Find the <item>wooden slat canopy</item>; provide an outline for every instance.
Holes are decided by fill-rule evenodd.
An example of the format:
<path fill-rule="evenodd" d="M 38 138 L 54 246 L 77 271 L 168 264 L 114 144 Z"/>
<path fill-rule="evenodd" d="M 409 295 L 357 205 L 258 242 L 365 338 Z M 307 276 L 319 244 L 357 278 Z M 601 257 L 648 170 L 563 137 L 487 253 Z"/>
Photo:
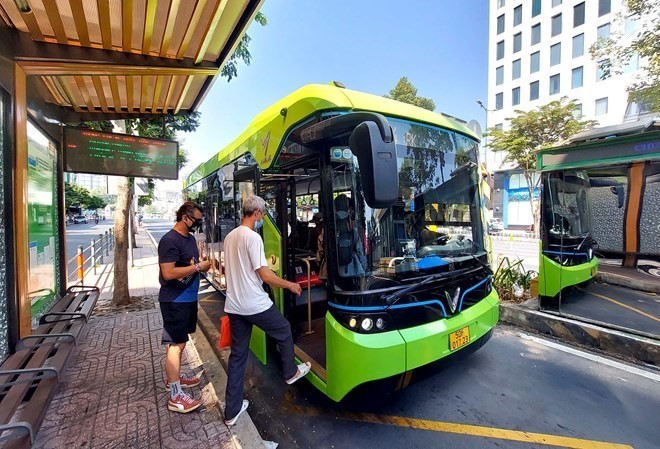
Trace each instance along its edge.
<path fill-rule="evenodd" d="M 15 35 L 15 58 L 27 75 L 38 78 L 38 91 L 43 100 L 74 112 L 89 120 L 97 114 L 99 119 L 150 114 L 172 114 L 196 109 L 264 0 L 0 0 L 0 28 Z"/>

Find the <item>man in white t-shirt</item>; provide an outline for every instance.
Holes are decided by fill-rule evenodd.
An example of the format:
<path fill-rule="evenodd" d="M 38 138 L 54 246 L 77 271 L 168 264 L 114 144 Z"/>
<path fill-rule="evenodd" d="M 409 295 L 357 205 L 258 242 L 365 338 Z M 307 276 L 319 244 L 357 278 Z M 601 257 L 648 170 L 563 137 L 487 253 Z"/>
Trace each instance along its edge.
<path fill-rule="evenodd" d="M 224 251 L 225 273 L 227 287 L 225 309 L 230 321 L 231 345 L 231 352 L 228 363 L 228 376 L 226 392 L 225 424 L 234 425 L 240 415 L 247 409 L 249 402 L 243 399 L 243 378 L 248 355 L 252 326 L 257 326 L 278 344 L 282 361 L 284 379 L 290 385 L 308 373 L 311 367 L 310 363 L 295 364 L 293 338 L 289 322 L 282 316 L 262 287 L 264 281 L 272 287 L 286 288 L 298 296 L 302 293 L 300 285 L 281 278 L 268 268 L 262 238 L 255 230 L 262 226 L 266 210 L 265 200 L 252 194 L 242 202 L 243 219 L 241 225 L 229 233 L 224 240 Z"/>

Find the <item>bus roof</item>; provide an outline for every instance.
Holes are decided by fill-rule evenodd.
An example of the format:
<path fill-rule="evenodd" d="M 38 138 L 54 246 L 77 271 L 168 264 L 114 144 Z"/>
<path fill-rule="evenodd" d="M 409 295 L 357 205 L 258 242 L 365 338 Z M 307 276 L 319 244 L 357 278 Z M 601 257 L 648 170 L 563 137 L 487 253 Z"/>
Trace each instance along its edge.
<path fill-rule="evenodd" d="M 187 178 L 184 183 L 184 189 L 192 185 L 215 172 L 229 162 L 246 153 L 251 153 L 261 168 L 266 169 L 273 163 L 284 140 L 292 128 L 321 111 L 339 110 L 352 111 L 369 111 L 381 113 L 389 117 L 396 117 L 453 130 L 479 140 L 475 134 L 463 124 L 449 117 L 411 105 L 380 96 L 364 93 L 339 87 L 331 83 L 327 85 L 314 84 L 306 85 L 265 109 L 255 117 L 245 131 L 232 142 L 206 162 L 198 166 Z"/>
<path fill-rule="evenodd" d="M 654 160 L 660 160 L 660 131 L 653 131 L 623 136 L 596 140 L 588 142 L 547 149 L 539 152 L 537 156 L 537 170 L 542 171 L 549 171 L 571 169 L 600 167 L 624 164 L 637 161 Z"/>

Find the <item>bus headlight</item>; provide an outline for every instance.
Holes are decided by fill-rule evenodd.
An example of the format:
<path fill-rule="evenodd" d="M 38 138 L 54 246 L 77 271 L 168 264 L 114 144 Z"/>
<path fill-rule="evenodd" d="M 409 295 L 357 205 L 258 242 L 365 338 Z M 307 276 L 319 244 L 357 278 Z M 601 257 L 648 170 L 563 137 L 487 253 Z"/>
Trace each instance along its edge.
<path fill-rule="evenodd" d="M 372 329 L 373 325 L 373 320 L 370 318 L 364 318 L 361 323 L 361 327 L 364 331 L 368 331 Z"/>
<path fill-rule="evenodd" d="M 350 317 L 348 323 L 350 328 L 354 328 L 353 329 L 357 327 L 357 318 L 355 317 Z"/>
<path fill-rule="evenodd" d="M 378 318 L 376 321 L 376 326 L 379 330 L 383 330 L 385 326 L 385 322 L 382 318 Z"/>
<path fill-rule="evenodd" d="M 591 261 L 593 257 L 593 249 L 591 248 L 589 248 L 588 253 L 588 260 Z"/>

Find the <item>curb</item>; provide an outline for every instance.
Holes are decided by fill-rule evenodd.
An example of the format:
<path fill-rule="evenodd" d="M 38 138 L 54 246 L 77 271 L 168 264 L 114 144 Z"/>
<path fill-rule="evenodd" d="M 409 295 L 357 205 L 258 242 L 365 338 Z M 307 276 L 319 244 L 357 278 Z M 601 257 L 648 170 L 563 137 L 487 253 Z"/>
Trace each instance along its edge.
<path fill-rule="evenodd" d="M 628 288 L 635 290 L 653 293 L 660 294 L 660 282 L 642 281 L 617 274 L 599 271 L 596 277 L 596 281 Z"/>
<path fill-rule="evenodd" d="M 219 341 L 219 333 L 202 307 L 198 308 L 198 329 L 195 333 L 195 346 L 199 347 L 200 356 L 204 362 L 204 369 L 210 371 L 207 376 L 214 388 L 221 415 L 224 410 L 224 399 L 227 379 L 226 367 L 228 351 L 221 351 L 213 342 Z M 233 447 L 237 449 L 262 449 L 266 447 L 247 411 L 246 411 L 234 426 L 228 427 Z"/>
<path fill-rule="evenodd" d="M 520 306 L 500 303 L 500 322 L 509 324 L 558 338 L 565 342 L 581 345 L 597 349 L 610 355 L 628 360 L 633 359 L 638 363 L 646 364 L 656 368 L 660 368 L 660 342 L 652 339 L 577 321 L 538 311 L 526 309 Z"/>

